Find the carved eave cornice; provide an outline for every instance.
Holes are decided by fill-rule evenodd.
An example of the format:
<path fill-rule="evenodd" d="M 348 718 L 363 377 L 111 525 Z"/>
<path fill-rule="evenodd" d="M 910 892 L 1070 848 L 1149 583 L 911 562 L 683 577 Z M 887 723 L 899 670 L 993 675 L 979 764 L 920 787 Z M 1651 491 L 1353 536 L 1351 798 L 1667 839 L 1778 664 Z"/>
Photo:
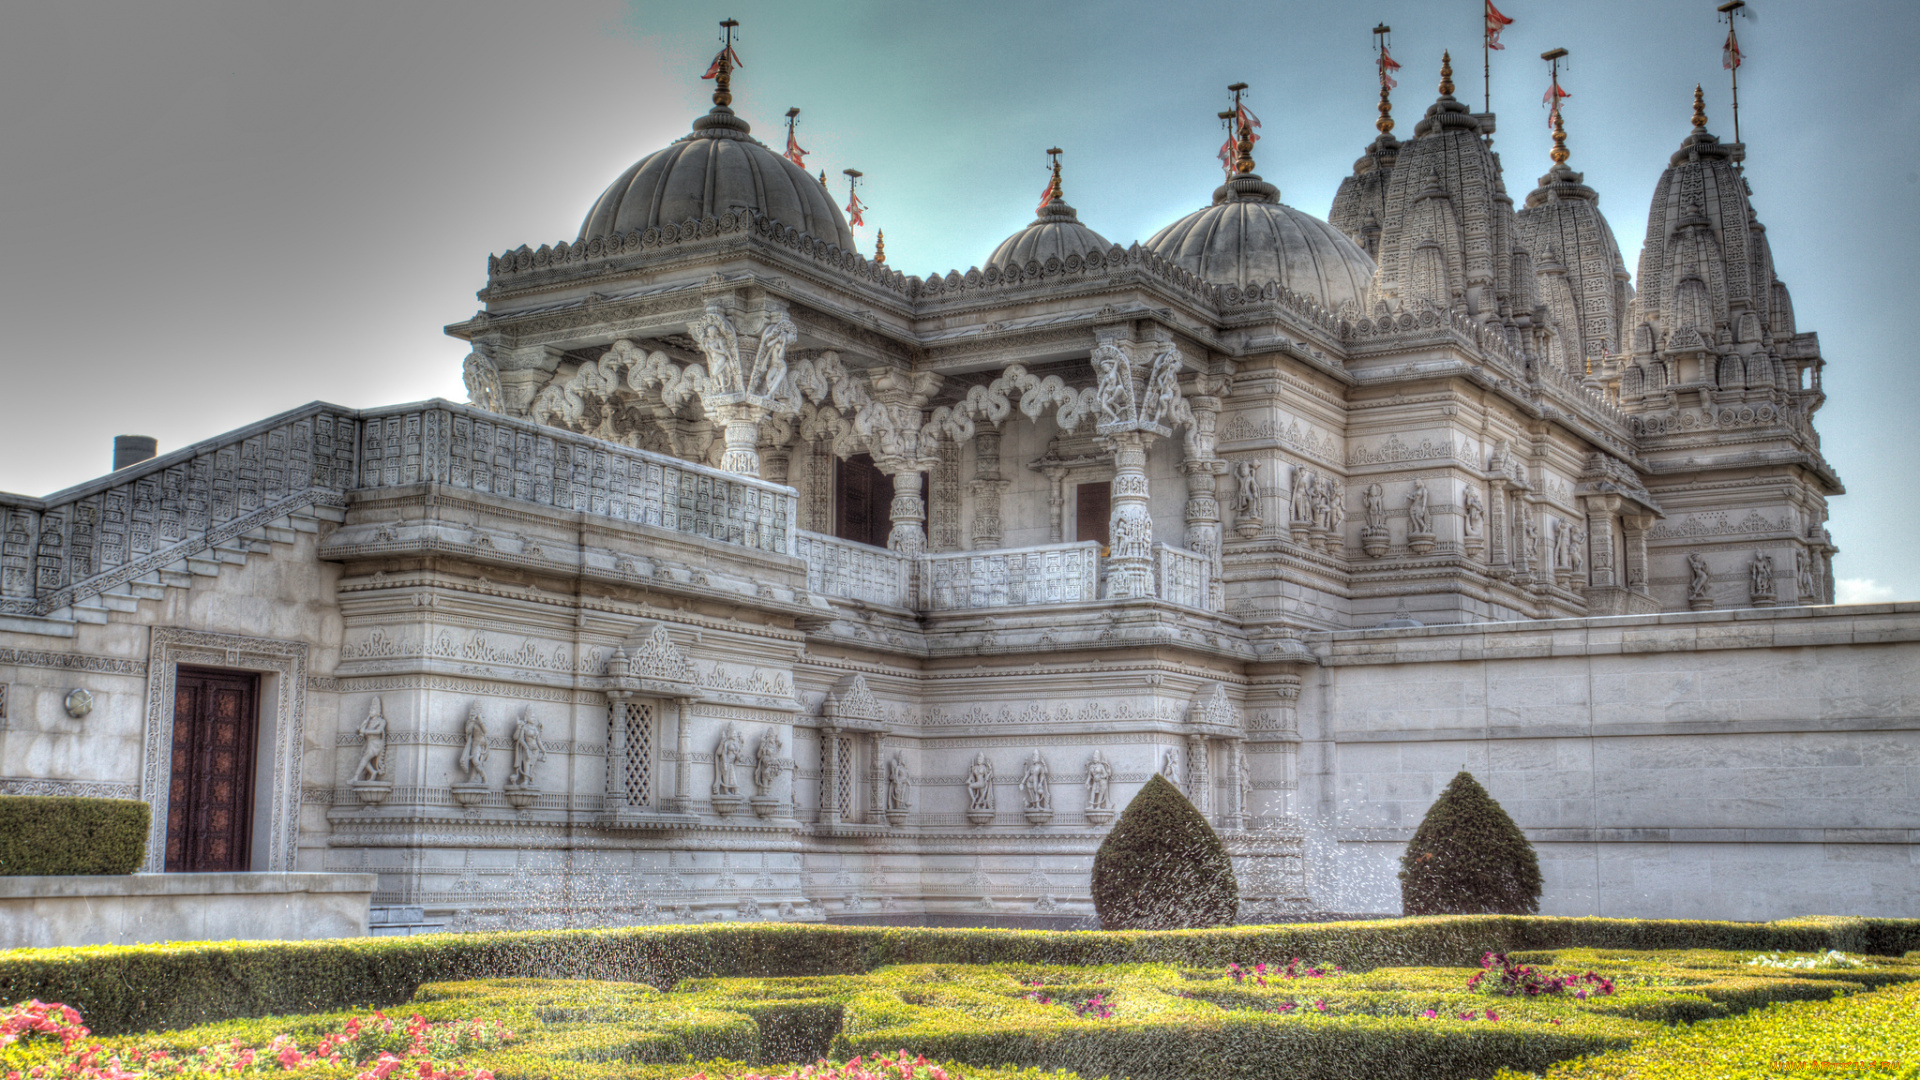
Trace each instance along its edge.
<path fill-rule="evenodd" d="M 1688 474 L 1699 474 L 1758 468 L 1799 467 L 1813 474 L 1827 486 L 1826 496 L 1838 496 L 1846 492 L 1835 470 L 1821 456 L 1796 448 L 1756 450 L 1743 453 L 1716 456 L 1702 460 L 1696 455 L 1680 460 L 1653 457 L 1644 470 L 1651 476 L 1670 477 Z"/>
<path fill-rule="evenodd" d="M 1358 382 L 1339 355 L 1340 345 L 1330 342 L 1318 346 L 1290 335 L 1272 334 L 1247 338 L 1237 348 L 1220 350 L 1238 359 L 1277 354 L 1293 359 L 1335 379 L 1340 383 L 1351 387 Z M 1329 355 L 1328 349 L 1334 350 L 1336 355 Z"/>

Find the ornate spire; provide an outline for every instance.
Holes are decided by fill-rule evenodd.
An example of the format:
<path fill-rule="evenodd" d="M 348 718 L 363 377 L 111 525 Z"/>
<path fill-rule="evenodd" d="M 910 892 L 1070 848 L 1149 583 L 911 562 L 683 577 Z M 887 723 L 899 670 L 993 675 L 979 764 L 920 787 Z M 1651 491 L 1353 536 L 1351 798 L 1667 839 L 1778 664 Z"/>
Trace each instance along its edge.
<path fill-rule="evenodd" d="M 1549 156 L 1556 165 L 1564 165 L 1570 157 L 1570 153 L 1566 146 L 1566 135 L 1563 124 L 1561 112 L 1557 109 L 1553 112 L 1553 132 L 1552 137 L 1554 145 Z"/>
<path fill-rule="evenodd" d="M 1695 130 L 1705 132 L 1707 123 L 1702 87 L 1697 84 L 1694 94 L 1692 125 Z"/>
<path fill-rule="evenodd" d="M 1064 200 L 1062 185 L 1062 169 L 1060 156 L 1063 152 L 1061 148 L 1055 147 L 1045 151 L 1051 156 L 1051 182 L 1043 204 Z"/>
<path fill-rule="evenodd" d="M 1441 80 L 1439 86 L 1439 94 L 1443 97 L 1452 97 L 1455 89 L 1452 79 L 1452 72 L 1450 60 L 1450 52 L 1443 51 L 1443 60 L 1441 70 Z"/>
<path fill-rule="evenodd" d="M 707 76 L 715 79 L 716 83 L 712 98 L 714 106 L 724 108 L 730 106 L 732 99 L 730 91 L 730 78 L 733 68 L 739 64 L 732 45 L 732 32 L 740 24 L 737 20 L 729 18 L 719 24 L 724 30 L 724 47 L 714 60 Z"/>
<path fill-rule="evenodd" d="M 1390 57 L 1388 37 L 1391 27 L 1381 22 L 1373 29 L 1378 53 L 1377 62 L 1381 87 L 1378 109 L 1380 116 L 1376 123 L 1377 130 L 1384 136 L 1389 135 L 1395 126 L 1391 113 L 1390 90 L 1397 85 L 1390 72 L 1401 66 Z"/>
<path fill-rule="evenodd" d="M 873 261 L 877 264 L 884 264 L 886 260 L 884 242 L 884 229 L 877 230 L 876 237 L 875 257 Z"/>
<path fill-rule="evenodd" d="M 1233 171 L 1236 176 L 1246 176 L 1253 172 L 1255 165 L 1252 155 L 1254 138 L 1249 114 L 1242 103 L 1241 97 L 1248 85 L 1244 83 L 1234 83 L 1227 88 L 1233 95 L 1233 122 L 1237 128 L 1237 136 L 1234 148 Z"/>

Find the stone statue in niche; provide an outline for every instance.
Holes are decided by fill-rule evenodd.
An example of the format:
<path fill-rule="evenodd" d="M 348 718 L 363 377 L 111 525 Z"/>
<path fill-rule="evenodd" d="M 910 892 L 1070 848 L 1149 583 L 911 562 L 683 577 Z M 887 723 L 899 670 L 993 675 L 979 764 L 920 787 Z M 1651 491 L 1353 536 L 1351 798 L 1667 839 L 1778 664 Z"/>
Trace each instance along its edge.
<path fill-rule="evenodd" d="M 1463 509 L 1466 521 L 1466 531 L 1469 536 L 1482 535 L 1485 516 L 1485 506 L 1475 487 L 1470 485 L 1463 490 Z"/>
<path fill-rule="evenodd" d="M 357 727 L 357 732 L 364 740 L 363 752 L 355 768 L 350 785 L 365 806 L 376 806 L 383 802 L 391 790 L 392 784 L 385 777 L 387 767 L 386 754 L 388 722 L 384 716 L 381 699 L 377 696 L 372 699 L 367 718 Z"/>
<path fill-rule="evenodd" d="M 1234 529 L 1241 537 L 1250 538 L 1258 534 L 1264 523 L 1260 513 L 1257 483 L 1258 461 L 1246 458 L 1242 458 L 1234 461 L 1232 466 L 1236 482 L 1235 513 Z"/>
<path fill-rule="evenodd" d="M 772 788 L 781 773 L 780 755 L 783 749 L 783 744 L 778 732 L 769 731 L 763 734 L 757 745 L 752 772 L 756 798 L 771 796 Z"/>
<path fill-rule="evenodd" d="M 1031 758 L 1026 762 L 1020 784 L 1025 803 L 1025 814 L 1032 824 L 1046 824 L 1052 816 L 1049 769 L 1040 751 L 1036 748 Z"/>
<path fill-rule="evenodd" d="M 1409 532 L 1419 534 L 1432 532 L 1432 526 L 1429 505 L 1429 490 L 1424 480 L 1416 479 L 1413 483 L 1408 499 Z"/>
<path fill-rule="evenodd" d="M 1092 357 L 1097 379 L 1099 419 L 1102 424 L 1126 424 L 1134 419 L 1131 367 L 1121 349 L 1109 343 L 1094 348 Z"/>
<path fill-rule="evenodd" d="M 887 810 L 890 812 L 910 810 L 910 792 L 911 778 L 909 768 L 901 751 L 896 751 L 894 757 L 888 761 L 886 770 L 887 780 Z"/>
<path fill-rule="evenodd" d="M 470 710 L 464 726 L 464 744 L 459 760 L 459 765 L 469 784 L 485 785 L 487 781 L 486 769 L 490 756 L 486 730 L 480 707 L 477 701 Z"/>
<path fill-rule="evenodd" d="M 1569 526 L 1570 533 L 1569 546 L 1569 566 L 1576 576 L 1576 584 L 1584 573 L 1586 556 L 1587 536 L 1584 528 L 1576 524 Z"/>
<path fill-rule="evenodd" d="M 490 758 L 490 747 L 480 704 L 477 700 L 471 707 L 463 728 L 464 742 L 457 764 L 465 776 L 464 781 L 451 785 L 452 795 L 464 806 L 474 806 L 484 799 L 487 789 L 486 769 Z"/>
<path fill-rule="evenodd" d="M 967 774 L 965 782 L 969 798 L 968 818 L 976 824 L 981 824 L 992 820 L 994 813 L 993 769 L 985 754 L 981 752 L 977 754 Z"/>
<path fill-rule="evenodd" d="M 1553 527 L 1552 534 L 1553 567 L 1557 570 L 1571 569 L 1570 536 L 1570 527 L 1557 519 L 1550 519 L 1550 523 Z"/>
<path fill-rule="evenodd" d="M 1164 752 L 1160 773 L 1177 786 L 1184 789 L 1179 770 L 1179 761 L 1178 752 L 1173 749 L 1169 749 Z"/>
<path fill-rule="evenodd" d="M 1796 580 L 1799 602 L 1809 603 L 1814 601 L 1816 589 L 1811 558 L 1805 549 L 1795 548 Z"/>
<path fill-rule="evenodd" d="M 1329 495 L 1329 521 L 1328 525 L 1330 532 L 1337 534 L 1343 529 L 1347 516 L 1344 485 L 1339 479 L 1330 477 L 1328 481 Z"/>
<path fill-rule="evenodd" d="M 744 740 L 734 725 L 728 723 L 716 748 L 714 763 L 714 777 L 711 787 L 711 795 L 739 796 L 736 770 L 745 758 Z"/>
<path fill-rule="evenodd" d="M 364 738 L 363 752 L 356 766 L 352 782 L 357 784 L 382 782 L 386 768 L 387 721 L 383 713 L 381 698 L 375 696 L 371 703 L 368 716 L 357 729 L 357 733 Z"/>
<path fill-rule="evenodd" d="M 1370 557 L 1379 558 L 1385 555 L 1389 546 L 1390 535 L 1386 523 L 1386 511 L 1384 489 L 1380 483 L 1376 482 L 1369 485 L 1363 494 L 1363 511 L 1366 523 L 1361 532 L 1362 547 Z"/>
<path fill-rule="evenodd" d="M 1704 557 L 1698 552 L 1691 552 L 1687 557 L 1689 572 L 1688 598 L 1691 605 L 1697 609 L 1712 606 L 1711 585 L 1711 573 Z"/>
<path fill-rule="evenodd" d="M 1331 527 L 1332 511 L 1332 488 L 1326 478 L 1315 475 L 1309 494 L 1312 508 L 1312 527 L 1325 531 Z"/>
<path fill-rule="evenodd" d="M 1755 606 L 1770 606 L 1776 598 L 1773 559 L 1762 551 L 1756 550 L 1749 569 L 1751 600 Z"/>
<path fill-rule="evenodd" d="M 1520 521 L 1522 536 L 1521 554 L 1523 555 L 1523 568 L 1538 560 L 1539 554 L 1540 530 L 1535 516 L 1529 508 L 1522 506 L 1520 514 Z"/>
<path fill-rule="evenodd" d="M 1112 770 L 1100 751 L 1096 750 L 1087 766 L 1087 811 L 1112 811 L 1111 790 Z"/>
<path fill-rule="evenodd" d="M 1235 778 L 1238 791 L 1240 811 L 1242 818 L 1253 815 L 1251 767 L 1243 750 L 1236 754 L 1235 768 L 1236 774 Z"/>
<path fill-rule="evenodd" d="M 532 777 L 532 767 L 547 760 L 542 740 L 544 724 L 528 712 L 524 712 L 516 725 L 513 737 L 511 767 L 506 789 L 507 800 L 518 809 L 531 805 L 540 792 Z"/>
<path fill-rule="evenodd" d="M 1316 479 L 1314 471 L 1296 465 L 1293 475 L 1290 505 L 1290 521 L 1302 525 L 1309 525 L 1313 519 L 1312 491 Z"/>

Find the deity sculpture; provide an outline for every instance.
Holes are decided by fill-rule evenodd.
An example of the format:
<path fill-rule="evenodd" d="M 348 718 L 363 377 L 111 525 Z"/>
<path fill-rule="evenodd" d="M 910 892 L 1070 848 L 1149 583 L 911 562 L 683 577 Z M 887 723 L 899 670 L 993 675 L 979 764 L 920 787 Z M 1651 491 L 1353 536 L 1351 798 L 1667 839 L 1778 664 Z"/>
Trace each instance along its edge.
<path fill-rule="evenodd" d="M 770 796 L 772 787 L 777 780 L 781 770 L 780 755 L 784 744 L 776 731 L 769 731 L 762 735 L 757 745 L 752 774 L 756 797 L 764 798 Z"/>
<path fill-rule="evenodd" d="M 1800 602 L 1806 603 L 1814 601 L 1816 589 L 1811 558 L 1805 549 L 1795 548 L 1796 579 Z"/>
<path fill-rule="evenodd" d="M 896 751 L 895 755 L 886 765 L 888 809 L 898 811 L 910 810 L 909 797 L 911 777 L 903 752 Z"/>
<path fill-rule="evenodd" d="M 1475 487 L 1469 486 L 1464 489 L 1463 502 L 1467 534 L 1476 535 L 1482 531 L 1485 514 L 1485 507 Z"/>
<path fill-rule="evenodd" d="M 1553 564 L 1556 569 L 1571 569 L 1570 536 L 1570 527 L 1565 523 L 1552 518 L 1553 532 L 1552 548 L 1553 554 Z"/>
<path fill-rule="evenodd" d="M 1690 601 L 1710 600 L 1711 574 L 1705 559 L 1699 552 L 1692 552 L 1687 556 L 1690 578 L 1688 589 L 1688 597 Z"/>
<path fill-rule="evenodd" d="M 1368 529 L 1384 528 L 1386 513 L 1383 487 L 1378 483 L 1372 483 L 1366 490 L 1363 496 L 1363 509 Z"/>
<path fill-rule="evenodd" d="M 508 784 L 517 787 L 533 787 L 531 772 L 533 765 L 546 761 L 546 754 L 542 741 L 543 727 L 542 722 L 528 714 L 523 714 L 516 727 L 513 740 L 512 763 Z"/>
<path fill-rule="evenodd" d="M 459 766 L 466 775 L 466 783 L 482 785 L 487 783 L 486 769 L 490 756 L 486 730 L 480 707 L 477 702 L 472 706 L 464 726 L 465 741 L 459 760 Z"/>
<path fill-rule="evenodd" d="M 728 724 L 724 730 L 720 741 L 716 748 L 714 763 L 714 777 L 711 787 L 711 794 L 721 796 L 739 796 L 735 769 L 745 758 L 744 740 L 734 725 Z"/>
<path fill-rule="evenodd" d="M 1087 810 L 1104 810 L 1111 809 L 1111 800 L 1110 789 L 1112 777 L 1112 768 L 1097 749 L 1087 766 Z"/>
<path fill-rule="evenodd" d="M 1331 528 L 1332 506 L 1332 492 L 1329 481 L 1315 474 L 1309 494 L 1312 507 L 1312 520 L 1315 527 L 1325 530 Z"/>
<path fill-rule="evenodd" d="M 1162 775 L 1177 785 L 1181 787 L 1178 768 L 1178 754 L 1176 750 L 1169 749 L 1164 753 L 1161 771 Z"/>
<path fill-rule="evenodd" d="M 1585 564 L 1587 535 L 1584 528 L 1578 525 L 1574 525 L 1570 527 L 1569 552 L 1569 566 L 1576 574 L 1583 573 Z"/>
<path fill-rule="evenodd" d="M 377 695 L 372 701 L 368 716 L 358 728 L 356 732 L 366 740 L 363 753 L 356 767 L 353 779 L 354 783 L 376 783 L 381 780 L 386 768 L 385 753 L 387 737 L 387 721 L 383 714 L 381 700 Z"/>
<path fill-rule="evenodd" d="M 1303 467 L 1296 467 L 1294 471 L 1290 507 L 1290 517 L 1292 521 L 1305 524 L 1313 520 L 1312 491 L 1315 481 L 1314 472 Z"/>
<path fill-rule="evenodd" d="M 1037 748 L 1026 764 L 1020 785 L 1025 801 L 1027 810 L 1043 810 L 1050 809 L 1050 776 L 1048 768 L 1039 750 Z"/>
<path fill-rule="evenodd" d="M 1344 487 L 1340 480 L 1329 477 L 1328 482 L 1329 516 L 1328 527 L 1330 531 L 1337 533 L 1341 531 L 1347 518 Z"/>
<path fill-rule="evenodd" d="M 967 775 L 966 782 L 970 803 L 969 809 L 976 811 L 990 811 L 994 809 L 993 778 L 992 766 L 983 752 L 977 754 Z"/>
<path fill-rule="evenodd" d="M 1428 488 L 1424 480 L 1415 479 L 1408 500 L 1409 532 L 1417 534 L 1432 533 Z"/>
<path fill-rule="evenodd" d="M 1240 517 L 1258 516 L 1258 497 L 1256 491 L 1256 476 L 1260 462 L 1242 457 L 1233 463 L 1233 470 L 1237 485 L 1235 512 Z"/>
<path fill-rule="evenodd" d="M 1773 559 L 1762 551 L 1756 550 L 1750 568 L 1750 587 L 1752 596 L 1756 599 L 1772 599 L 1775 594 Z"/>

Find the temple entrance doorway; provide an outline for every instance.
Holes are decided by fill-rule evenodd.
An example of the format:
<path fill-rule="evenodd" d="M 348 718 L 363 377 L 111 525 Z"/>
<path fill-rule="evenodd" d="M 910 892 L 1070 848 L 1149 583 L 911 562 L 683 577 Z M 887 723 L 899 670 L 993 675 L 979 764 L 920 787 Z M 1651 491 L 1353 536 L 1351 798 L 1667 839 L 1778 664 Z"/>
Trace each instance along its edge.
<path fill-rule="evenodd" d="M 176 677 L 166 835 L 166 872 L 245 872 L 251 865 L 259 707 L 260 676 L 255 673 L 181 666 Z"/>

